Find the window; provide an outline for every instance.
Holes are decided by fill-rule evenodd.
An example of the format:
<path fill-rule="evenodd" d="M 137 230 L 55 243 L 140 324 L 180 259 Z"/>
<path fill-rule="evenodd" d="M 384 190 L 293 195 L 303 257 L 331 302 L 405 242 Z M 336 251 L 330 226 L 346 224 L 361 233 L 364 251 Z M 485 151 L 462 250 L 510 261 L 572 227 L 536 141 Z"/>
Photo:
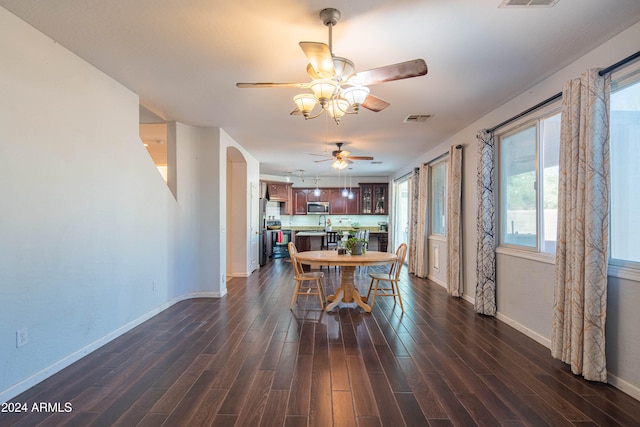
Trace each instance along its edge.
<path fill-rule="evenodd" d="M 438 235 L 446 235 L 446 183 L 447 175 L 446 162 L 440 162 L 430 167 L 431 175 L 431 233 Z"/>
<path fill-rule="evenodd" d="M 559 150 L 560 128 L 560 113 L 554 114 L 537 119 L 499 137 L 500 211 L 500 245 L 514 246 L 549 253 L 555 253 L 557 214 Z"/>
<path fill-rule="evenodd" d="M 613 80 L 610 102 L 610 245 L 610 259 L 632 262 L 640 262 L 640 199 L 634 193 L 640 180 L 640 147 L 639 143 L 640 129 L 640 75 L 637 71 L 629 76 Z"/>

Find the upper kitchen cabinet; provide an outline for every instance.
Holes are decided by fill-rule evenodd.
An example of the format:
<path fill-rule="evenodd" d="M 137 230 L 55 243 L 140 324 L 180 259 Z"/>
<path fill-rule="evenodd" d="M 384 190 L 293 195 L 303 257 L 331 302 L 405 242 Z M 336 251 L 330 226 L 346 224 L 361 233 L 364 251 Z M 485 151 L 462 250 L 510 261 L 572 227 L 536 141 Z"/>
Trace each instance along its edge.
<path fill-rule="evenodd" d="M 360 213 L 360 190 L 357 188 L 353 188 L 352 191 L 355 196 L 351 199 L 342 196 L 342 189 L 337 188 L 329 190 L 330 201 L 330 213 L 333 215 L 341 215 L 345 214 L 356 215 Z"/>
<path fill-rule="evenodd" d="M 309 190 L 305 189 L 293 189 L 293 215 L 305 215 L 307 212 L 307 203 L 309 194 Z"/>
<path fill-rule="evenodd" d="M 329 190 L 325 189 L 319 189 L 320 191 L 320 195 L 318 196 L 315 195 L 315 189 L 308 189 L 307 192 L 307 201 L 312 202 L 330 202 L 330 199 Z"/>
<path fill-rule="evenodd" d="M 280 203 L 280 213 L 283 215 L 290 215 L 293 213 L 292 192 L 292 184 L 288 183 L 270 182 L 265 182 L 266 186 L 266 196 L 269 201 L 271 201 Z"/>
<path fill-rule="evenodd" d="M 270 201 L 289 202 L 291 197 L 292 184 L 272 182 L 267 182 L 267 188 L 268 200 Z"/>
<path fill-rule="evenodd" d="M 302 215 L 307 214 L 307 202 L 330 202 L 330 195 L 328 189 L 320 189 L 320 195 L 315 195 L 315 189 L 307 188 L 296 188 L 292 190 L 293 198 L 293 215 Z"/>
<path fill-rule="evenodd" d="M 388 214 L 388 202 L 387 197 L 388 187 L 388 183 L 362 183 L 358 186 L 360 187 L 361 210 L 361 214 L 369 214 L 384 215 Z"/>

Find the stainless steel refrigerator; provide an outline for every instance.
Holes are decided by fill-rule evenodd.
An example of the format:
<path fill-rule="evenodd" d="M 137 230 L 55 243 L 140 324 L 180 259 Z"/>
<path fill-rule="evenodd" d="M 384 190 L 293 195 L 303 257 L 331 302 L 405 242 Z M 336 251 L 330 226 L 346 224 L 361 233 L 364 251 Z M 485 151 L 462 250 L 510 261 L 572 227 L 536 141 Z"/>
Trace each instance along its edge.
<path fill-rule="evenodd" d="M 267 232 L 267 219 L 266 212 L 267 198 L 259 198 L 259 216 L 260 220 L 259 227 L 259 239 L 258 243 L 259 247 L 259 262 L 260 266 L 264 266 L 268 259 L 268 249 L 271 244 L 271 239 Z"/>

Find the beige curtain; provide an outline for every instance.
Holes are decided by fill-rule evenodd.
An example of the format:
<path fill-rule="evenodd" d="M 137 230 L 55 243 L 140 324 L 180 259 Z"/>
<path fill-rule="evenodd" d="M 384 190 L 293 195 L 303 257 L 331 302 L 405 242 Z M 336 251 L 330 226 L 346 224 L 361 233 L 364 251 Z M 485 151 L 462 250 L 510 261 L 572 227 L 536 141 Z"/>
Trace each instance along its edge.
<path fill-rule="evenodd" d="M 457 297 L 461 296 L 463 292 L 462 228 L 461 216 L 462 212 L 462 176 L 463 148 L 460 144 L 456 146 L 452 146 L 449 155 L 449 188 L 447 200 L 447 241 L 448 263 L 447 275 L 448 279 L 448 290 L 451 295 Z"/>
<path fill-rule="evenodd" d="M 416 168 L 412 181 L 411 217 L 409 257 L 409 272 L 413 273 L 417 276 L 422 278 L 426 277 L 428 272 L 427 255 L 427 240 L 426 229 L 428 210 L 427 204 L 428 198 L 428 165 L 422 165 L 419 169 Z"/>
<path fill-rule="evenodd" d="M 580 78 L 568 81 L 563 90 L 563 96 L 559 166 L 558 235 L 557 239 L 554 302 L 554 311 L 551 348 L 553 356 L 571 365 L 572 372 L 589 380 L 607 382 L 605 344 L 606 297 L 607 291 L 609 180 L 609 110 L 610 76 L 598 76 L 598 69 L 587 70 Z"/>

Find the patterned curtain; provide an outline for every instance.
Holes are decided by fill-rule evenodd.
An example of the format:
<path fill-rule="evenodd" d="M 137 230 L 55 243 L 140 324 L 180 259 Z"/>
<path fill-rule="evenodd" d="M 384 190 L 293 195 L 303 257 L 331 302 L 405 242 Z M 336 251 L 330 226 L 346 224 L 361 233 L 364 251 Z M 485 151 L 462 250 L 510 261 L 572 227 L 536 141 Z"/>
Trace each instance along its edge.
<path fill-rule="evenodd" d="M 420 169 L 415 167 L 414 174 L 408 179 L 410 201 L 409 202 L 409 218 L 410 216 L 409 225 L 408 259 L 408 271 L 415 274 L 417 261 L 416 256 L 417 240 L 418 208 L 418 186 L 420 175 Z"/>
<path fill-rule="evenodd" d="M 482 314 L 496 316 L 496 259 L 495 250 L 496 246 L 495 195 L 495 146 L 493 133 L 483 130 L 477 133 L 478 149 L 477 180 L 478 211 L 477 216 L 477 247 L 476 280 L 475 311 Z"/>
<path fill-rule="evenodd" d="M 428 199 L 428 165 L 422 165 L 420 169 L 416 168 L 412 181 L 411 194 L 412 192 L 411 207 L 411 225 L 410 234 L 411 236 L 409 252 L 410 259 L 409 264 L 409 271 L 419 277 L 423 278 L 427 276 L 427 269 L 428 263 L 426 262 L 428 253 L 426 244 L 427 242 L 426 228 L 428 211 L 427 203 Z"/>
<path fill-rule="evenodd" d="M 563 90 L 559 170 L 558 230 L 557 235 L 554 304 L 551 350 L 553 356 L 571 365 L 572 372 L 589 380 L 606 382 L 605 326 L 606 310 L 608 246 L 609 168 L 609 110 L 610 76 L 598 76 L 598 70 L 588 70 L 579 78 L 567 82 Z"/>
<path fill-rule="evenodd" d="M 457 297 L 461 296 L 463 292 L 462 259 L 462 224 L 461 220 L 462 206 L 462 175 L 463 147 L 460 145 L 451 147 L 449 158 L 449 188 L 447 202 L 447 230 L 448 266 L 447 274 L 448 276 L 448 290 L 451 295 Z"/>

